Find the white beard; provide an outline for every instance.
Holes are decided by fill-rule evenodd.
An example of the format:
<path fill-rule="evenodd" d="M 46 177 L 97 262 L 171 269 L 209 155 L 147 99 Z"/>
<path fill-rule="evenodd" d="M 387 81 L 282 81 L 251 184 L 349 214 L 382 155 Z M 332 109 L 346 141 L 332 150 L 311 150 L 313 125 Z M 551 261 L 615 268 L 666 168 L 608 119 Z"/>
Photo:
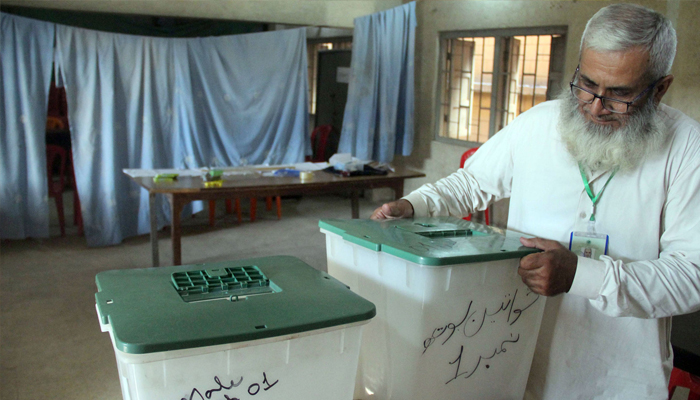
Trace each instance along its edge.
<path fill-rule="evenodd" d="M 592 171 L 602 171 L 617 168 L 622 172 L 631 170 L 650 154 L 656 151 L 662 147 L 667 137 L 652 96 L 645 104 L 628 115 L 615 115 L 621 123 L 621 127 L 604 126 L 598 125 L 586 119 L 579 110 L 579 103 L 569 90 L 564 90 L 559 97 L 562 101 L 558 129 L 569 153 L 577 163 Z"/>

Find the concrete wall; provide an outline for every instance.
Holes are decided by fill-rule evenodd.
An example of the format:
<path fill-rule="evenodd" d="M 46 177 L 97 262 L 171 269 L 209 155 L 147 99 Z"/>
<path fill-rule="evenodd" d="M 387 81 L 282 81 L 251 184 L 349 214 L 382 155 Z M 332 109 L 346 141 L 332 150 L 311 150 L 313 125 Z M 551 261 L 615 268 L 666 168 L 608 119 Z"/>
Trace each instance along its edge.
<path fill-rule="evenodd" d="M 273 23 L 300 25 L 314 25 L 340 27 L 352 27 L 354 18 L 389 9 L 402 4 L 402 0 L 3 0 L 3 4 L 10 5 L 71 10 L 164 16 L 223 19 Z"/>
<path fill-rule="evenodd" d="M 427 177 L 408 181 L 406 187 L 407 192 L 427 182 L 432 182 L 453 172 L 458 166 L 461 155 L 468 147 L 439 142 L 434 139 L 436 134 L 436 111 L 439 59 L 439 35 L 440 31 L 547 26 L 568 26 L 565 67 L 567 83 L 577 64 L 579 43 L 587 20 L 599 9 L 611 3 L 607 1 L 552 1 L 532 0 L 472 1 L 424 0 L 418 2 L 417 9 L 418 24 L 416 50 L 416 100 L 414 152 L 411 156 L 397 159 L 395 164 L 402 164 L 426 173 Z M 675 80 L 663 102 L 679 109 L 694 118 L 700 120 L 700 66 L 700 48 L 693 38 L 696 34 L 700 19 L 700 2 L 693 0 L 646 1 L 640 0 L 638 3 L 654 9 L 668 16 L 676 27 L 679 40 L 678 53 L 673 68 Z M 492 208 L 492 218 L 497 226 L 505 226 L 507 214 L 507 203 L 501 203 Z"/>

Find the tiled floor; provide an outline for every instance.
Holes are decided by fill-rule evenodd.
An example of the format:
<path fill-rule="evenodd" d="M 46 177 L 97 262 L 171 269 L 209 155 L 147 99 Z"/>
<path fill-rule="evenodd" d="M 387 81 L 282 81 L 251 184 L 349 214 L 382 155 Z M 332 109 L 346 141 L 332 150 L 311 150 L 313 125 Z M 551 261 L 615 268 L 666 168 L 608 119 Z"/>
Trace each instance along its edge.
<path fill-rule="evenodd" d="M 53 218 L 50 239 L 32 239 L 1 242 L 0 247 L 0 400 L 64 399 L 71 400 L 122 400 L 114 354 L 108 334 L 101 332 L 95 310 L 95 275 L 102 270 L 150 267 L 151 250 L 148 235 L 131 238 L 116 246 L 89 249 L 75 227 L 68 227 L 66 237 L 60 237 L 57 222 Z M 208 227 L 206 212 L 186 221 L 183 230 L 183 263 L 189 264 L 275 255 L 293 255 L 321 271 L 326 269 L 325 237 L 318 229 L 319 218 L 350 218 L 350 199 L 339 197 L 322 196 L 297 199 L 283 199 L 283 217 L 278 222 L 275 210 L 267 211 L 259 207 L 257 222 L 237 224 L 233 216 L 223 216 L 222 208 L 215 228 Z M 161 265 L 171 259 L 168 231 L 161 233 L 160 247 Z M 361 217 L 367 218 L 377 205 L 361 199 Z M 66 194 L 66 212 L 72 207 Z M 68 214 L 66 219 L 72 223 L 72 215 Z M 50 209 L 55 213 L 53 202 Z"/>

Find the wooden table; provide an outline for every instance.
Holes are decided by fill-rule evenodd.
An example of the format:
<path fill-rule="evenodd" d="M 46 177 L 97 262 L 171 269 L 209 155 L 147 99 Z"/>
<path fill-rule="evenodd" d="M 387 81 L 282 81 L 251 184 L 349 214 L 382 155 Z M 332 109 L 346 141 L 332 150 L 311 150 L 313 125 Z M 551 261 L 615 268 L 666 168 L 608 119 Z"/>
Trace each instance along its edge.
<path fill-rule="evenodd" d="M 351 218 L 359 218 L 359 195 L 362 190 L 387 187 L 393 189 L 397 200 L 403 196 L 404 180 L 408 178 L 425 177 L 423 173 L 397 168 L 393 173 L 377 176 L 342 177 L 321 171 L 315 171 L 312 179 L 304 182 L 298 177 L 269 177 L 254 173 L 243 175 L 225 175 L 222 186 L 218 188 L 205 188 L 203 180 L 200 176 L 179 176 L 176 181 L 154 182 L 153 177 L 135 176 L 127 174 L 136 183 L 149 192 L 150 232 L 153 266 L 159 266 L 159 259 L 157 239 L 157 213 L 156 194 L 164 194 L 171 204 L 171 233 L 173 257 L 173 265 L 181 265 L 181 214 L 185 205 L 196 200 L 210 200 L 245 197 L 260 197 L 294 195 L 338 193 L 351 193 Z"/>

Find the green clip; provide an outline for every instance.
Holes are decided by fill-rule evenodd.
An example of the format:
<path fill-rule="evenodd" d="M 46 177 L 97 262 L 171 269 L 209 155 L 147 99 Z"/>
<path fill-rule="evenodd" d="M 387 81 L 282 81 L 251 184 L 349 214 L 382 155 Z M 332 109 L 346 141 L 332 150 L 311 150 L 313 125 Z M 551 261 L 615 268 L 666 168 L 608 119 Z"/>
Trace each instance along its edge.
<path fill-rule="evenodd" d="M 171 181 L 176 180 L 179 174 L 175 173 L 164 173 L 162 174 L 158 174 L 153 178 L 154 182 L 163 181 Z"/>
<path fill-rule="evenodd" d="M 213 170 L 208 170 L 204 176 L 204 180 L 207 182 L 219 181 L 223 180 L 223 172 L 222 170 L 212 169 Z"/>

